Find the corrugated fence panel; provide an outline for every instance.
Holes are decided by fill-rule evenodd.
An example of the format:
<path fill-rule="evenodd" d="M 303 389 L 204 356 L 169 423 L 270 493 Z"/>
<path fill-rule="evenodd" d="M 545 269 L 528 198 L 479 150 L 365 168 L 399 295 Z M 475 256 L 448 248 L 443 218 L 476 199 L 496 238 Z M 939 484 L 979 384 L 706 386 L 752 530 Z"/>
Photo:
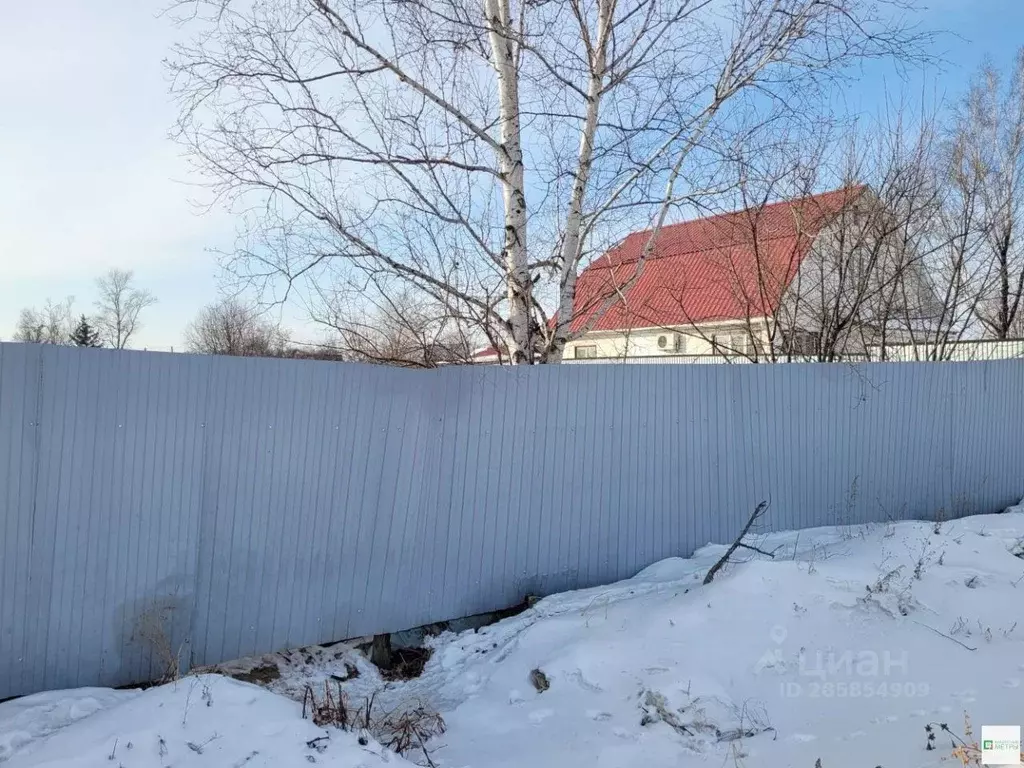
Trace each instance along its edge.
<path fill-rule="evenodd" d="M 34 540 L 36 474 L 38 470 L 38 428 L 41 367 L 40 348 L 28 345 L 0 345 L 0 533 L 0 655 L 0 697 L 40 689 L 34 675 L 45 666 L 45 660 L 36 657 L 37 634 L 34 598 L 38 596 L 32 578 L 32 551 Z"/>
<path fill-rule="evenodd" d="M 0 344 L 0 697 L 65 686 L 121 684 L 156 677 L 172 665 L 207 664 L 246 655 L 415 626 L 510 606 L 525 596 L 604 583 L 627 576 L 663 557 L 688 554 L 709 541 L 730 542 L 760 499 L 772 501 L 768 524 L 777 529 L 999 511 L 1024 495 L 1024 361 L 809 365 L 474 367 L 421 372 L 310 361 L 221 358 Z"/>
<path fill-rule="evenodd" d="M 19 493 L 20 504 L 4 508 L 5 521 L 31 519 L 29 536 L 13 540 L 28 556 L 28 585 L 2 589 L 19 606 L 20 626 L 27 636 L 17 669 L 0 693 L 102 683 L 126 683 L 163 674 L 172 660 L 152 654 L 153 641 L 161 634 L 165 647 L 178 647 L 188 638 L 188 614 L 192 604 L 202 446 L 189 428 L 196 420 L 196 359 L 161 355 L 129 355 L 97 349 L 87 356 L 61 349 L 2 346 L 5 370 L 0 424 L 19 419 L 33 426 L 34 494 Z M 30 390 L 39 403 L 38 416 L 18 407 L 18 368 L 11 365 L 20 359 L 37 370 Z M 7 476 L 16 481 L 25 471 Z"/>

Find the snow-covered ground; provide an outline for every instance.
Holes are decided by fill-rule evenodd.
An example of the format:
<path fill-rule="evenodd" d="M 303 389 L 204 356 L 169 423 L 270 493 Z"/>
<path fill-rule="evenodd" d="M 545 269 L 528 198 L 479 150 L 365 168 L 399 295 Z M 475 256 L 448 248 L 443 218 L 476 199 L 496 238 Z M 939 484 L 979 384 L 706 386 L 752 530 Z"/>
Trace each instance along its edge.
<path fill-rule="evenodd" d="M 962 734 L 965 712 L 979 725 L 1024 723 L 1024 509 L 944 523 L 906 523 L 773 534 L 755 541 L 773 560 L 744 549 L 741 563 L 730 565 L 707 587 L 700 580 L 726 548 L 706 547 L 690 559 L 668 559 L 619 584 L 547 597 L 527 612 L 480 630 L 429 638 L 434 652 L 420 678 L 387 684 L 361 654 L 342 645 L 268 656 L 227 666 L 232 673 L 273 664 L 281 673 L 262 688 L 210 674 L 140 693 L 90 690 L 42 694 L 0 705 L 0 759 L 13 768 L 59 764 L 154 768 L 165 766 L 299 766 L 314 762 L 342 766 L 409 765 L 362 734 L 319 728 L 301 717 L 300 702 L 307 685 L 322 693 L 325 681 L 357 707 L 374 694 L 376 713 L 394 713 L 420 706 L 441 712 L 448 731 L 427 744 L 432 762 L 450 768 L 637 766 L 743 766 L 847 768 L 941 766 L 950 753 L 950 738 L 936 726 L 935 750 L 925 750 L 928 723 L 943 723 Z M 540 670 L 550 687 L 539 692 L 530 681 Z M 412 751 L 408 759 L 424 764 L 423 754 Z"/>
<path fill-rule="evenodd" d="M 9 715 L 37 708 L 33 726 L 39 737 L 22 742 L 4 768 L 19 766 L 150 768 L 242 768 L 303 766 L 314 763 L 341 768 L 375 768 L 382 765 L 410 765 L 370 740 L 355 733 L 319 728 L 301 717 L 301 705 L 253 685 L 217 675 L 199 675 L 141 692 L 109 692 L 99 697 L 95 688 L 84 697 L 77 691 L 44 693 L 0 705 L 0 744 L 9 740 Z M 86 700 L 107 704 L 92 714 L 80 717 L 65 712 Z"/>

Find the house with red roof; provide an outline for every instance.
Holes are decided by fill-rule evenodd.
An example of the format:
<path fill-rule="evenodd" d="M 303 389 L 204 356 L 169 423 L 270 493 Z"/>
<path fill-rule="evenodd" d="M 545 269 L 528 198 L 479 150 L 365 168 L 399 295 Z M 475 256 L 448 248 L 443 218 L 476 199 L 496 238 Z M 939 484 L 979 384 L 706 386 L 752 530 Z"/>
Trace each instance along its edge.
<path fill-rule="evenodd" d="M 850 354 L 879 339 L 878 328 L 870 328 L 871 301 L 878 292 L 876 283 L 898 267 L 885 250 L 864 242 L 868 232 L 876 230 L 877 217 L 867 218 L 880 205 L 867 187 L 858 186 L 664 226 L 657 232 L 634 232 L 590 264 L 578 277 L 570 340 L 563 359 L 614 358 L 677 355 L 764 359 L 774 354 L 813 355 L 825 325 L 841 325 Z M 498 359 L 492 348 L 479 354 L 481 362 Z M 888 341 L 898 342 L 898 335 L 890 328 Z M 843 263 L 829 253 L 843 252 Z M 840 313 L 854 305 L 849 318 Z"/>

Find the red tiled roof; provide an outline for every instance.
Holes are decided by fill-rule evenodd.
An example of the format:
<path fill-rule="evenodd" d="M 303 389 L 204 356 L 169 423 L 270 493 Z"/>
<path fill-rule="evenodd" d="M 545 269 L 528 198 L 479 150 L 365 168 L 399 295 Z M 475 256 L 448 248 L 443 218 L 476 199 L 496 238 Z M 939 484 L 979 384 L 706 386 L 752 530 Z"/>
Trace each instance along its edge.
<path fill-rule="evenodd" d="M 593 332 L 655 326 L 675 326 L 719 320 L 733 320 L 770 314 L 824 224 L 861 195 L 865 187 L 852 187 L 798 199 L 662 227 L 635 283 L 629 285 L 650 235 L 649 231 L 630 234 L 623 242 L 593 262 L 578 278 L 572 332 L 579 332 L 610 300 L 614 301 L 589 329 Z"/>
<path fill-rule="evenodd" d="M 824 225 L 863 194 L 865 186 L 854 186 L 784 202 L 702 218 L 662 227 L 636 281 L 630 286 L 651 231 L 630 233 L 621 243 L 590 264 L 578 277 L 571 331 L 577 334 L 609 301 L 613 302 L 587 331 L 611 331 L 647 327 L 678 326 L 720 320 L 733 320 L 770 315 Z M 481 359 L 496 356 L 496 349 L 489 347 L 475 354 Z"/>

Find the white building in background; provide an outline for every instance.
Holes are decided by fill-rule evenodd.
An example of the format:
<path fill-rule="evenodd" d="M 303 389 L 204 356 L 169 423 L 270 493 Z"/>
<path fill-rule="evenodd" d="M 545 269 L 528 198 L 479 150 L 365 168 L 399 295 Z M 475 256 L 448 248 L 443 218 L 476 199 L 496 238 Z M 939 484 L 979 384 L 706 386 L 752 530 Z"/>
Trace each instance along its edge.
<path fill-rule="evenodd" d="M 584 269 L 578 279 L 571 332 L 575 338 L 565 346 L 564 361 L 663 360 L 674 362 L 739 362 L 775 359 L 804 359 L 816 351 L 822 320 L 813 316 L 813 305 L 830 291 L 841 297 L 845 288 L 832 286 L 835 262 L 854 270 L 869 240 L 863 239 L 843 256 L 843 249 L 878 221 L 878 201 L 867 187 L 858 186 L 662 227 L 649 254 L 643 257 L 651 233 L 636 231 Z M 865 309 L 850 326 L 846 339 L 831 351 L 845 359 L 878 359 L 873 342 L 885 338 L 887 350 L 895 343 L 896 359 L 914 359 L 914 348 L 904 348 L 909 336 L 889 323 L 884 334 L 870 324 L 871 309 Z M 914 268 L 897 266 L 886 250 L 873 252 L 875 272 L 863 272 L 867 280 L 884 280 L 898 268 L 910 294 L 917 295 L 919 316 L 901 309 L 905 317 L 925 317 L 932 300 L 921 274 Z M 508 358 L 490 347 L 476 354 L 478 362 L 495 363 Z"/>
<path fill-rule="evenodd" d="M 902 344 L 886 346 L 884 359 L 891 361 L 921 361 L 931 359 L 936 356 L 944 360 L 963 362 L 1008 359 L 1024 359 L 1024 339 L 1011 339 L 1007 340 L 961 340 L 947 343 L 943 349 L 937 350 L 927 345 Z M 883 359 L 880 347 L 871 347 L 869 356 L 874 360 Z"/>

